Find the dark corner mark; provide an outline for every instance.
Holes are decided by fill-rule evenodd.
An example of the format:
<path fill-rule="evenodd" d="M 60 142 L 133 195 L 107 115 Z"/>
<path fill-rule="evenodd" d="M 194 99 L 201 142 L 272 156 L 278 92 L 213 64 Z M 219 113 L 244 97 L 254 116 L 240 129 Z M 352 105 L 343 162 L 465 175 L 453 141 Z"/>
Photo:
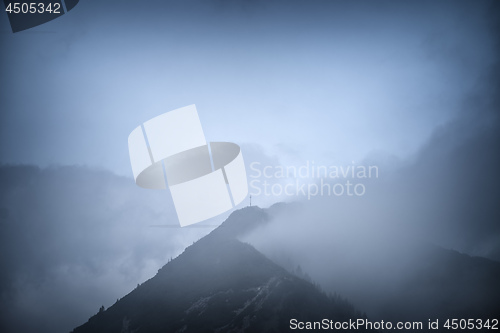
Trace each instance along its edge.
<path fill-rule="evenodd" d="M 61 16 L 72 9 L 78 4 L 79 0 L 33 0 L 29 1 L 3 0 L 5 8 L 13 33 L 29 29 L 39 25 L 43 24 Z"/>

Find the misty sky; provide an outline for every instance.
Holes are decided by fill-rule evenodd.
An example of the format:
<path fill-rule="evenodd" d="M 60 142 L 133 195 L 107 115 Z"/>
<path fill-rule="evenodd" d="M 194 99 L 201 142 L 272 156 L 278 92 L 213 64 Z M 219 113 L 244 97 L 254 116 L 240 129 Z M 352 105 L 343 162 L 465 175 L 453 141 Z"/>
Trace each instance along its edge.
<path fill-rule="evenodd" d="M 466 96 L 476 88 L 480 77 L 496 59 L 492 42 L 488 2 L 370 2 L 319 1 L 315 2 L 265 1 L 148 2 L 140 5 L 132 1 L 83 2 L 71 13 L 37 28 L 15 34 L 10 34 L 6 15 L 1 16 L 1 53 L 2 99 L 0 156 L 3 163 L 25 163 L 43 166 L 76 164 L 102 167 L 122 175 L 131 176 L 126 137 L 137 125 L 161 113 L 196 103 L 207 140 L 259 145 L 260 150 L 283 160 L 312 159 L 326 163 L 356 162 L 373 153 L 409 158 L 428 139 L 436 128 L 456 117 Z"/>
<path fill-rule="evenodd" d="M 277 248 L 294 254 L 319 281 L 332 272 L 316 271 L 314 257 L 338 247 L 366 244 L 366 234 L 384 233 L 386 238 L 420 238 L 437 245 L 500 261 L 500 182 L 497 170 L 500 163 L 499 98 L 499 1 L 315 1 L 112 1 L 81 1 L 70 13 L 32 30 L 11 34 L 6 15 L 0 15 L 0 259 L 2 264 L 0 322 L 18 332 L 65 332 L 87 320 L 102 305 L 108 306 L 154 274 L 166 262 L 223 221 L 228 213 L 208 221 L 200 228 L 175 228 L 178 222 L 168 193 L 141 189 L 133 182 L 126 139 L 135 127 L 154 116 L 187 105 L 196 104 L 207 141 L 228 141 L 240 144 L 247 168 L 255 160 L 265 165 L 300 165 L 313 160 L 318 164 L 350 165 L 352 161 L 379 165 L 380 178 L 367 181 L 367 194 L 361 198 L 316 197 L 303 212 L 281 219 L 264 231 L 267 237 L 252 235 L 247 239 L 266 254 L 273 254 Z M 253 197 L 253 203 L 266 207 L 276 201 L 304 198 Z M 364 238 L 355 238 L 360 229 L 366 231 Z M 46 320 L 64 315 L 64 321 Z"/>

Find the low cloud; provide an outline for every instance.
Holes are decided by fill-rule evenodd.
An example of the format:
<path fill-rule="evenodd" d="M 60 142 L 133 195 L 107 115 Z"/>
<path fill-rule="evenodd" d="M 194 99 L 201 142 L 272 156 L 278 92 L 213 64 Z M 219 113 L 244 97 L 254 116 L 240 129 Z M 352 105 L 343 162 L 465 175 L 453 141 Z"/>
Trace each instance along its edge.
<path fill-rule="evenodd" d="M 1 197 L 0 220 L 2 231 L 0 235 L 0 259 L 2 267 L 0 286 L 2 303 L 1 314 L 2 331 L 31 332 L 65 332 L 83 323 L 103 305 L 107 307 L 129 292 L 138 284 L 152 277 L 169 259 L 181 253 L 185 247 L 209 232 L 213 228 L 178 228 L 178 221 L 167 191 L 143 190 L 135 185 L 132 179 L 116 176 L 110 172 L 79 167 L 55 167 L 44 169 L 31 166 L 1 166 L 0 171 Z M 165 224 L 168 228 L 150 227 Z"/>

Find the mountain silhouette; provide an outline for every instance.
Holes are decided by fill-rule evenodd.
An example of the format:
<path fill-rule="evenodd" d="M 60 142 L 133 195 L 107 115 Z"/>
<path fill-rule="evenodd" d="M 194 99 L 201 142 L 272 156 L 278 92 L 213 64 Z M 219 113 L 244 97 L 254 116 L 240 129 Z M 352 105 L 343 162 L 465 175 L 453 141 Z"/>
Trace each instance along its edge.
<path fill-rule="evenodd" d="M 487 320 L 500 319 L 500 263 L 481 257 L 475 257 L 452 250 L 447 250 L 431 244 L 423 244 L 419 252 L 420 259 L 410 260 L 410 264 L 396 263 L 400 267 L 405 267 L 405 276 L 393 280 L 394 282 L 389 291 L 382 289 L 371 293 L 371 297 L 376 300 L 371 307 L 363 305 L 363 309 L 373 318 L 383 318 L 387 320 L 426 320 L 430 318 L 444 320 L 456 318 L 469 318 Z M 367 283 L 363 288 L 377 290 Z"/>
<path fill-rule="evenodd" d="M 180 255 L 161 268 L 155 276 L 138 287 L 106 310 L 102 309 L 85 324 L 74 329 L 74 333 L 93 332 L 115 332 L 119 333 L 134 332 L 280 332 L 290 331 L 290 319 L 296 319 L 300 321 L 320 321 L 327 318 L 338 322 L 365 317 L 345 300 L 337 296 L 328 295 L 313 284 L 290 273 L 267 258 L 250 245 L 237 240 L 237 236 L 268 221 L 268 212 L 257 207 L 246 207 L 231 214 L 227 220 L 208 235 L 191 245 Z"/>
<path fill-rule="evenodd" d="M 104 332 L 289 332 L 291 318 L 303 322 L 319 322 L 326 318 L 338 323 L 367 317 L 346 300 L 337 295 L 333 296 L 323 292 L 299 266 L 291 272 L 268 258 L 252 246 L 238 239 L 252 231 L 261 232 L 258 228 L 272 222 L 272 218 L 281 211 L 291 209 L 291 205 L 277 204 L 269 208 L 247 207 L 232 213 L 227 220 L 209 234 L 190 246 L 180 255 L 163 266 L 155 276 L 138 287 L 106 310 L 102 308 L 83 325 L 74 329 L 73 333 Z M 443 325 L 445 319 L 495 319 L 500 313 L 500 284 L 500 263 L 479 257 L 473 257 L 426 243 L 421 243 L 413 257 L 404 255 L 388 256 L 386 260 L 406 273 L 389 276 L 383 284 L 378 284 L 376 274 L 360 274 L 326 258 L 321 259 L 325 265 L 329 265 L 350 275 L 359 297 L 354 296 L 342 283 L 322 284 L 327 290 L 336 291 L 348 296 L 360 310 L 366 311 L 370 321 L 421 321 L 424 325 L 422 332 L 427 332 L 427 320 L 439 319 Z M 396 248 L 392 252 L 403 251 Z"/>

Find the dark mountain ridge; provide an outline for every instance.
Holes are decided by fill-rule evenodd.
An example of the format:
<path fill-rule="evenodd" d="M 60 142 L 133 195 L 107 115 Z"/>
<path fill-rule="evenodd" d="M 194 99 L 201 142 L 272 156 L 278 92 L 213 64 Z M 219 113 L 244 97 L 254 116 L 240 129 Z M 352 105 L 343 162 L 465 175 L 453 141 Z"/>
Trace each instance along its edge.
<path fill-rule="evenodd" d="M 320 321 L 326 318 L 339 322 L 367 317 L 341 297 L 328 295 L 302 276 L 294 274 L 277 264 L 279 260 L 271 260 L 252 246 L 238 239 L 254 230 L 265 233 L 265 227 L 279 211 L 293 211 L 298 205 L 278 204 L 266 209 L 247 207 L 233 212 L 227 220 L 209 234 L 190 246 L 180 255 L 161 268 L 156 276 L 139 286 L 108 309 L 90 318 L 88 322 L 75 329 L 73 333 L 98 332 L 279 332 L 290 331 L 290 319 L 306 322 Z M 405 248 L 395 248 L 385 260 L 398 270 L 404 270 L 404 274 L 400 275 L 395 271 L 385 277 L 382 285 L 377 274 L 386 273 L 374 271 L 368 274 L 356 270 L 354 265 L 349 269 L 327 256 L 319 259 L 322 263 L 346 274 L 356 292 L 352 294 L 349 287 L 334 279 L 321 281 L 321 285 L 331 291 L 339 291 L 360 308 L 368 313 L 371 321 L 420 321 L 426 325 L 428 319 L 458 319 L 481 318 L 498 320 L 500 292 L 500 264 L 484 258 L 470 256 L 429 244 L 419 243 L 413 257 Z"/>
<path fill-rule="evenodd" d="M 75 329 L 73 333 L 94 332 L 265 332 L 281 332 L 290 330 L 290 320 L 294 318 L 300 321 L 320 321 L 326 318 L 338 321 L 361 318 L 362 314 L 355 310 L 352 305 L 338 297 L 329 296 L 312 284 L 290 273 L 267 258 L 250 245 L 237 240 L 236 236 L 268 220 L 268 213 L 257 207 L 247 207 L 235 212 L 218 228 L 186 249 L 183 253 L 160 269 L 157 275 L 141 285 L 107 309 L 90 318 L 88 322 Z"/>

